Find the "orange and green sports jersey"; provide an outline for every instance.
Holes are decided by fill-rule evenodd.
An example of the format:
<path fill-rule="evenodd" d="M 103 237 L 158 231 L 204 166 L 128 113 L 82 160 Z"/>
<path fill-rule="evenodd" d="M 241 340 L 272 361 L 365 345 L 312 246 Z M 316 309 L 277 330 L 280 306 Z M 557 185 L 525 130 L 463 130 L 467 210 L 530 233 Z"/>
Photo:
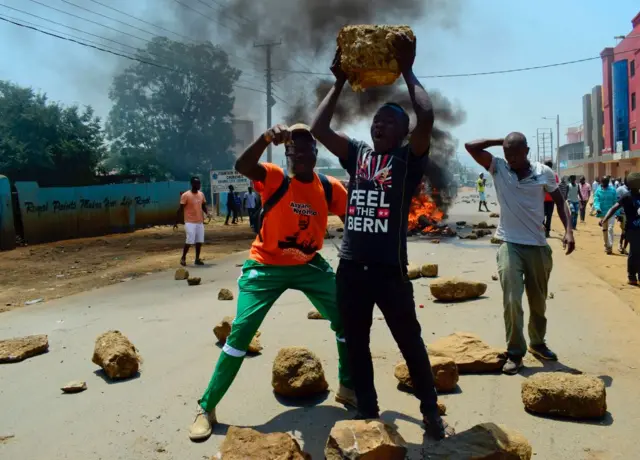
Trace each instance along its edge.
<path fill-rule="evenodd" d="M 270 211 L 265 214 L 260 235 L 253 242 L 249 258 L 263 264 L 274 265 L 296 265 L 308 263 L 322 247 L 326 231 L 329 212 L 342 217 L 346 213 L 347 195 L 346 188 L 336 179 L 330 176 L 328 179 L 332 187 L 332 202 L 328 203 L 321 180 L 316 174 L 312 183 L 304 183 L 292 177 L 287 191 L 282 198 Z M 255 183 L 255 188 L 264 204 L 283 182 L 285 172 L 278 166 L 268 163 L 261 164 L 266 170 L 265 181 Z"/>

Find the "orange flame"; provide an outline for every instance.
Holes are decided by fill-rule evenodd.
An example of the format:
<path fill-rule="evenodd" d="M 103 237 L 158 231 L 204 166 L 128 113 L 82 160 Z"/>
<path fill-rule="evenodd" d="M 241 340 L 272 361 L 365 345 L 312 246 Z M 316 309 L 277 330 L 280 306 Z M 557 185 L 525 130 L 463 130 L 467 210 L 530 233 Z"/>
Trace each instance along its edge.
<path fill-rule="evenodd" d="M 408 228 L 410 231 L 421 227 L 419 220 L 420 216 L 425 216 L 432 222 L 436 223 L 442 221 L 444 214 L 436 205 L 428 194 L 422 192 L 418 195 L 413 197 L 411 204 L 409 213 Z M 437 227 L 430 225 L 422 229 L 422 233 L 429 233 L 437 231 Z"/>

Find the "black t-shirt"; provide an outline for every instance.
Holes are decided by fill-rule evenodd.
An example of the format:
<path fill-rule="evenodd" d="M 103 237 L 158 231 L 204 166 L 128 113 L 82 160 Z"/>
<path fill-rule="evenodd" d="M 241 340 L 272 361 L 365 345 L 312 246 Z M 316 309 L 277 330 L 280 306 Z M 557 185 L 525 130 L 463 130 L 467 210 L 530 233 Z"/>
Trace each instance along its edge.
<path fill-rule="evenodd" d="M 343 259 L 366 263 L 402 266 L 407 266 L 407 231 L 409 211 L 412 197 L 423 176 L 423 167 L 426 156 L 419 157 L 411 153 L 410 146 L 406 145 L 386 154 L 378 154 L 364 142 L 350 140 L 347 160 L 341 160 L 341 165 L 349 172 L 348 199 L 344 235 L 339 255 Z"/>
<path fill-rule="evenodd" d="M 640 231 L 640 194 L 633 194 L 627 191 L 619 200 L 620 205 L 623 207 L 626 221 L 625 231 L 634 230 Z"/>

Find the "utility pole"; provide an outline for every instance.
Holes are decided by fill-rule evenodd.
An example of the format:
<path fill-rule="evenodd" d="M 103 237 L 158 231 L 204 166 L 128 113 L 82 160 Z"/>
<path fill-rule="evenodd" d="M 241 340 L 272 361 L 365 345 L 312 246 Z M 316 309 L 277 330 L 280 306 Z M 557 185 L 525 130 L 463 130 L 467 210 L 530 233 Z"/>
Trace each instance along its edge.
<path fill-rule="evenodd" d="M 271 42 L 260 44 L 254 44 L 254 47 L 259 48 L 265 48 L 266 54 L 266 67 L 265 71 L 266 83 L 267 129 L 269 129 L 272 125 L 272 108 L 276 102 L 272 95 L 272 85 L 273 81 L 272 70 L 272 51 L 273 47 L 281 45 L 281 41 L 276 42 Z M 267 152 L 267 162 L 272 163 L 272 145 L 269 144 Z"/>

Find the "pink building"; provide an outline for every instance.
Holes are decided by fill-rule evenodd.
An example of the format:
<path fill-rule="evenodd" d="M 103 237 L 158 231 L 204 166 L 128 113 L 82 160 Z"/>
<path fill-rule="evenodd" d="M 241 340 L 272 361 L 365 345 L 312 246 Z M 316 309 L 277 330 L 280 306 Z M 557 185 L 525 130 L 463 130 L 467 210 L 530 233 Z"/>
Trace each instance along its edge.
<path fill-rule="evenodd" d="M 569 144 L 577 143 L 583 141 L 583 132 L 584 134 L 583 125 L 578 127 L 571 127 L 567 129 L 566 134 L 566 143 Z"/>

